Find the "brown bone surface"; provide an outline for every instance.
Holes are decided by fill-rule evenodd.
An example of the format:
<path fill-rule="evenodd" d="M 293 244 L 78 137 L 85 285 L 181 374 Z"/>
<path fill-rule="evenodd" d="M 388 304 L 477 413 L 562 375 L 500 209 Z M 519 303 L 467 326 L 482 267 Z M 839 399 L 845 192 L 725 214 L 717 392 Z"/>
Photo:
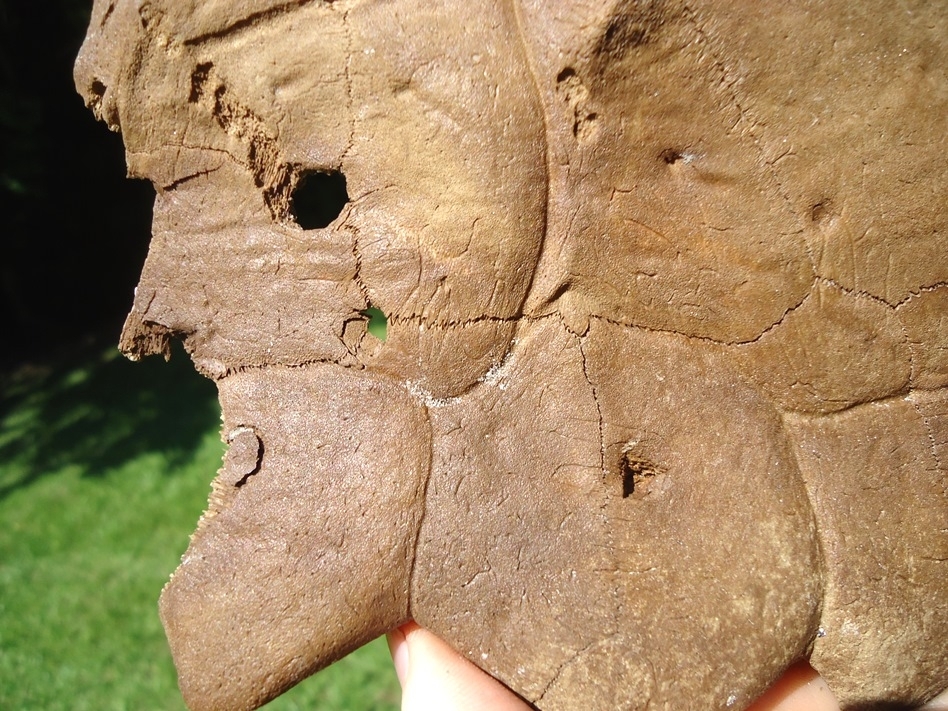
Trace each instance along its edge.
<path fill-rule="evenodd" d="M 168 352 L 169 338 L 181 336 L 197 368 L 218 383 L 229 450 L 189 549 L 161 597 L 161 611 L 187 704 L 196 711 L 253 709 L 365 642 L 413 617 L 541 709 L 743 709 L 794 660 L 808 656 L 847 708 L 912 708 L 948 688 L 948 6 L 943 2 L 587 0 L 547 3 L 536 0 L 98 0 L 76 71 L 77 85 L 96 114 L 124 136 L 129 173 L 157 187 L 151 248 L 121 342 L 130 358 Z M 302 220 L 304 186 L 316 176 L 337 181 L 337 205 L 323 225 Z M 388 316 L 387 341 L 367 333 L 365 311 L 372 306 Z"/>

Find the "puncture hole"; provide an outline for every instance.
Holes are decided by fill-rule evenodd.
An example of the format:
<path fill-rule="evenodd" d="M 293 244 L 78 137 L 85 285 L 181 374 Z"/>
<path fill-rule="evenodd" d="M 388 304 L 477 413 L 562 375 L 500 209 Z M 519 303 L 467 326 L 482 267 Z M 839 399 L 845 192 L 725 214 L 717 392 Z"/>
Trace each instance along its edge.
<path fill-rule="evenodd" d="M 650 486 L 652 478 L 664 471 L 661 467 L 628 451 L 623 454 L 620 465 L 622 476 L 622 498 L 642 499 L 650 494 Z"/>
<path fill-rule="evenodd" d="M 349 200 L 345 176 L 340 171 L 328 170 L 304 173 L 300 178 L 291 196 L 290 213 L 297 224 L 304 230 L 325 228 L 338 217 Z"/>
<path fill-rule="evenodd" d="M 384 342 L 387 337 L 388 319 L 382 310 L 371 305 L 360 313 L 368 319 L 367 329 L 370 334 L 379 340 Z"/>

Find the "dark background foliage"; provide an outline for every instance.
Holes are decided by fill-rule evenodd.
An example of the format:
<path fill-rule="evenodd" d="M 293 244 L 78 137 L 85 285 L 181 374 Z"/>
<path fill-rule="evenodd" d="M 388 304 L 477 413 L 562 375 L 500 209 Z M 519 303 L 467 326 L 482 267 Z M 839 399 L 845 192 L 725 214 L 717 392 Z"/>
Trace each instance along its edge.
<path fill-rule="evenodd" d="M 5 334 L 0 338 L 0 367 L 6 368 L 93 337 L 116 342 L 148 246 L 153 190 L 146 182 L 125 179 L 122 139 L 94 120 L 72 84 L 72 65 L 79 50 L 91 10 L 91 0 L 0 0 L 0 234 L 3 240 L 0 261 L 0 320 Z"/>

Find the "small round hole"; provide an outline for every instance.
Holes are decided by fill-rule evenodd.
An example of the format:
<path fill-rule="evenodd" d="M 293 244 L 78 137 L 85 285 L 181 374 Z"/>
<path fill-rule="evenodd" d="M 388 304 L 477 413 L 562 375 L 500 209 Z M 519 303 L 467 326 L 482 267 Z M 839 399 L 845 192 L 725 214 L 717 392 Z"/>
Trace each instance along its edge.
<path fill-rule="evenodd" d="M 308 173 L 302 175 L 292 194 L 290 210 L 292 216 L 298 225 L 305 230 L 325 228 L 338 217 L 344 207 L 349 201 L 345 177 L 340 171 L 321 171 Z"/>
<path fill-rule="evenodd" d="M 361 312 L 368 320 L 367 329 L 370 334 L 379 340 L 384 342 L 387 337 L 388 320 L 383 311 L 376 307 L 369 307 Z"/>
<path fill-rule="evenodd" d="M 674 164 L 685 157 L 681 151 L 669 148 L 664 150 L 660 155 L 661 159 L 667 164 Z"/>

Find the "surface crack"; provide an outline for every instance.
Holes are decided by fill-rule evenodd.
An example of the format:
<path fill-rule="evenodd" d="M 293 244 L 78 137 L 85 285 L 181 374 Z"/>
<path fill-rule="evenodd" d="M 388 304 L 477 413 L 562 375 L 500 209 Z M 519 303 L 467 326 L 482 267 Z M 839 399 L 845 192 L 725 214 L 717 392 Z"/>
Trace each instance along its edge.
<path fill-rule="evenodd" d="M 865 291 L 848 288 L 836 281 L 829 278 L 818 276 L 817 282 L 836 289 L 848 296 L 870 300 L 882 305 L 891 310 L 895 310 L 899 304 L 893 304 L 880 297 Z"/>
<path fill-rule="evenodd" d="M 440 329 L 461 328 L 482 323 L 518 323 L 522 321 L 534 321 L 534 318 L 521 315 L 508 317 L 488 315 L 479 316 L 462 319 L 432 320 L 422 315 L 402 315 L 394 314 L 388 314 L 390 324 L 403 325 L 415 323 L 426 328 Z"/>
<path fill-rule="evenodd" d="M 161 190 L 166 192 L 171 191 L 188 182 L 195 179 L 209 175 L 221 169 L 220 164 L 218 166 L 197 171 L 175 179 L 170 183 L 161 186 Z"/>
<path fill-rule="evenodd" d="M 529 281 L 526 286 L 520 308 L 529 302 L 540 266 L 543 262 L 544 253 L 547 247 L 550 216 L 551 182 L 550 177 L 553 173 L 551 162 L 549 119 L 540 88 L 539 77 L 534 59 L 528 48 L 524 26 L 521 4 L 515 0 L 511 0 L 510 4 L 516 23 L 516 28 L 523 56 L 532 81 L 534 97 L 540 109 L 544 132 L 542 144 L 543 151 L 544 183 L 545 194 L 543 204 L 542 227 L 534 265 L 530 273 Z"/>
<path fill-rule="evenodd" d="M 434 467 L 434 447 L 430 412 L 429 408 L 425 406 L 425 421 L 428 426 L 428 458 L 427 469 L 422 486 L 421 497 L 421 507 L 416 528 L 408 574 L 408 595 L 406 615 L 410 618 L 414 618 L 412 607 L 413 595 L 415 588 L 415 579 L 424 522 L 426 518 L 430 483 Z"/>
<path fill-rule="evenodd" d="M 343 27 L 345 31 L 347 47 L 347 52 L 346 61 L 344 67 L 344 74 L 346 89 L 346 109 L 349 120 L 349 134 L 347 144 L 343 150 L 340 157 L 340 164 L 348 155 L 354 146 L 355 136 L 356 117 L 354 112 L 353 89 L 353 82 L 351 69 L 353 53 L 352 31 L 349 22 L 349 9 L 342 13 Z"/>
<path fill-rule="evenodd" d="M 313 4 L 331 5 L 333 0 L 295 0 L 289 2 L 252 13 L 234 21 L 222 28 L 185 39 L 183 44 L 187 46 L 194 46 L 204 44 L 208 42 L 239 34 L 258 25 L 272 20 L 276 18 L 302 9 Z"/>
<path fill-rule="evenodd" d="M 604 492 L 600 507 L 601 523 L 606 541 L 608 556 L 614 571 L 619 569 L 618 556 L 615 545 L 615 539 L 608 515 L 608 506 L 612 497 L 606 485 L 608 481 L 606 458 L 605 427 L 602 407 L 598 398 L 597 387 L 593 381 L 589 371 L 589 364 L 585 344 L 589 337 L 573 335 L 577 342 L 582 362 L 583 377 L 588 385 L 598 419 L 600 474 Z M 612 632 L 607 636 L 605 642 L 618 634 L 618 620 L 621 607 L 618 579 L 614 574 L 612 580 L 606 584 L 613 599 L 613 609 L 611 617 Z M 602 640 L 593 640 L 559 668 L 541 695 L 541 699 L 555 682 L 565 668 L 593 645 Z M 562 327 L 569 333 L 564 322 Z"/>
<path fill-rule="evenodd" d="M 898 309 L 913 299 L 918 297 L 925 293 L 930 293 L 942 288 L 948 287 L 948 281 L 942 281 L 924 287 L 920 287 L 915 291 L 910 292 L 906 297 L 894 304 L 894 308 Z"/>
<path fill-rule="evenodd" d="M 937 398 L 930 394 L 923 398 L 913 393 L 908 397 L 915 411 L 923 421 L 930 447 L 930 451 L 935 465 L 938 470 L 943 472 L 948 470 L 948 463 L 943 462 L 938 450 L 939 446 L 935 428 L 931 421 L 931 417 L 944 417 L 948 420 L 948 397 L 944 397 L 948 392 L 948 388 L 940 388 L 936 393 L 941 396 L 941 408 L 938 408 Z M 948 445 L 947 441 L 940 444 L 943 446 Z"/>
<path fill-rule="evenodd" d="M 724 61 L 713 48 L 711 39 L 698 19 L 697 12 L 687 5 L 684 8 L 684 14 L 695 29 L 702 47 L 706 48 L 708 57 L 720 74 L 720 84 L 728 94 L 732 105 L 738 112 L 739 122 L 746 122 L 747 126 L 746 132 L 751 139 L 761 164 L 766 166 L 780 196 L 784 201 L 791 215 L 795 217 L 800 225 L 805 224 L 804 216 L 794 206 L 789 193 L 778 176 L 775 165 L 777 161 L 787 156 L 792 148 L 772 160 L 767 160 L 762 143 L 761 128 L 764 124 L 754 116 L 752 111 L 739 99 L 736 88 L 738 80 L 732 77 Z M 803 238 L 802 245 L 813 275 L 818 271 L 815 257 L 809 244 Z"/>
<path fill-rule="evenodd" d="M 198 64 L 192 73 L 189 102 L 205 107 L 217 123 L 226 133 L 240 140 L 247 150 L 245 158 L 237 161 L 250 171 L 256 186 L 262 188 L 264 200 L 273 218 L 280 223 L 286 222 L 290 214 L 291 188 L 298 172 L 297 168 L 282 161 L 276 136 L 268 130 L 263 120 L 252 111 L 234 99 L 216 72 L 212 62 Z"/>
<path fill-rule="evenodd" d="M 364 368 L 359 363 L 351 363 L 346 359 L 320 358 L 311 358 L 296 362 L 266 363 L 251 363 L 228 366 L 219 374 L 208 376 L 213 380 L 219 382 L 231 376 L 247 372 L 266 370 L 270 368 L 283 369 L 300 369 L 321 364 L 328 364 L 360 370 Z M 196 369 L 201 370 L 199 366 L 195 364 Z"/>

